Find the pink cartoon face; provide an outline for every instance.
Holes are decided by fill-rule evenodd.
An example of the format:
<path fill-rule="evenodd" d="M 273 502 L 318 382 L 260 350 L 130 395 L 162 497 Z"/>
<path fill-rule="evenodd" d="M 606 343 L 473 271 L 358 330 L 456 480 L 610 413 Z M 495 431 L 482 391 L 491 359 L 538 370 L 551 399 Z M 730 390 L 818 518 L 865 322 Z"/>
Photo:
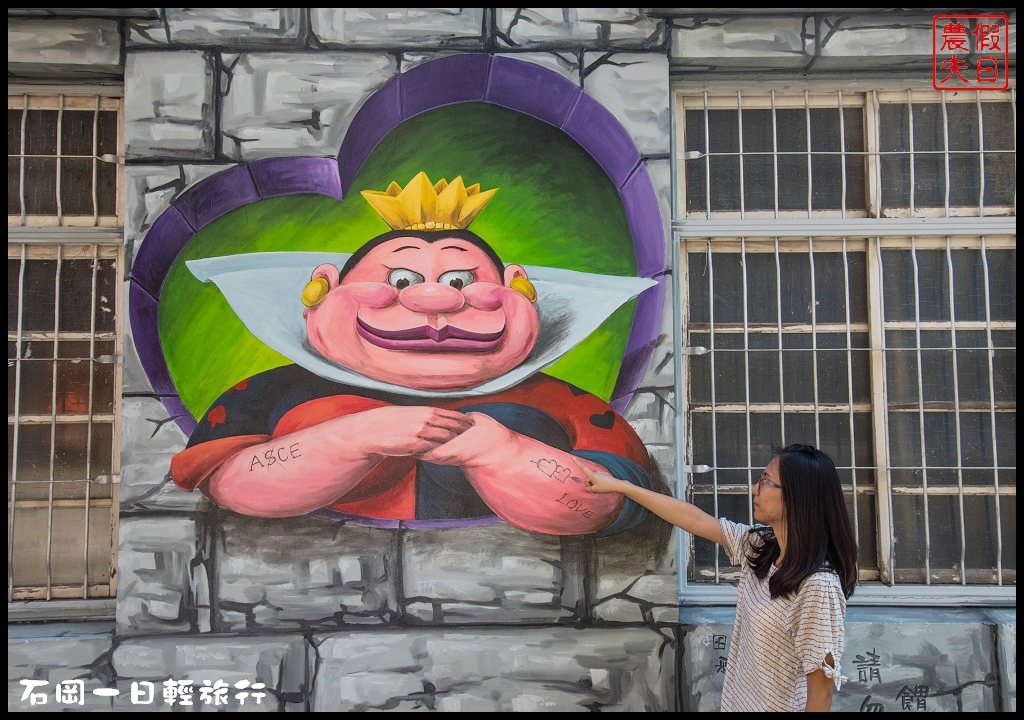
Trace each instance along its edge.
<path fill-rule="evenodd" d="M 416 237 L 398 237 L 386 241 L 370 250 L 341 281 L 335 265 L 320 265 L 311 277 L 324 279 L 328 285 L 327 295 L 304 313 L 309 340 L 314 348 L 328 360 L 373 379 L 415 389 L 428 390 L 466 389 L 503 375 L 524 361 L 535 345 L 540 325 L 536 309 L 525 295 L 509 286 L 514 277 L 527 277 L 522 266 L 509 265 L 502 276 L 488 254 L 466 239 L 451 237 L 430 241 Z"/>

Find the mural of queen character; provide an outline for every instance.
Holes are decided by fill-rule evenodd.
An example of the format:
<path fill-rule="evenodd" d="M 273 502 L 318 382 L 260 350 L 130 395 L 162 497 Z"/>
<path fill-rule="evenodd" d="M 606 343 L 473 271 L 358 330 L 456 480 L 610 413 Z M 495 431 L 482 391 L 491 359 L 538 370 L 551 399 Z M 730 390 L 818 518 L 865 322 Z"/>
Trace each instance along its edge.
<path fill-rule="evenodd" d="M 245 515 L 273 518 L 309 514 L 403 524 L 466 524 L 504 521 L 523 530 L 554 535 L 613 534 L 639 525 L 647 512 L 619 494 L 587 494 L 578 464 L 651 489 L 653 468 L 648 452 L 631 426 L 602 399 L 542 371 L 579 343 L 620 306 L 652 285 L 655 281 L 504 263 L 483 239 L 466 228 L 498 190 L 465 185 L 461 177 L 432 183 L 422 171 L 403 188 L 393 181 L 387 190 L 361 193 L 392 230 L 373 238 L 353 253 L 259 253 L 188 261 L 196 278 L 216 283 L 242 322 L 259 339 L 295 363 L 256 374 L 224 392 L 202 416 L 185 449 L 172 458 L 171 477 L 182 490 L 200 490 L 220 506 Z"/>

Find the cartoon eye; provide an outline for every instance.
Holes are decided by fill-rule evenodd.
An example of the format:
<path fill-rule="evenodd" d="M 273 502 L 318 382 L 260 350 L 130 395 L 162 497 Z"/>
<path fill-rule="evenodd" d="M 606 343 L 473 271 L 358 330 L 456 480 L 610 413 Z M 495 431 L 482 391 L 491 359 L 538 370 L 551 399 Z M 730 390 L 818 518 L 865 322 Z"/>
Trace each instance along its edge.
<path fill-rule="evenodd" d="M 424 282 L 424 277 L 418 273 L 408 269 L 398 268 L 390 271 L 388 278 L 388 283 L 393 286 L 401 290 L 412 285 Z"/>
<path fill-rule="evenodd" d="M 443 273 L 438 279 L 438 283 L 449 285 L 454 288 L 460 289 L 472 283 L 475 279 L 473 272 L 468 270 L 459 270 Z"/>

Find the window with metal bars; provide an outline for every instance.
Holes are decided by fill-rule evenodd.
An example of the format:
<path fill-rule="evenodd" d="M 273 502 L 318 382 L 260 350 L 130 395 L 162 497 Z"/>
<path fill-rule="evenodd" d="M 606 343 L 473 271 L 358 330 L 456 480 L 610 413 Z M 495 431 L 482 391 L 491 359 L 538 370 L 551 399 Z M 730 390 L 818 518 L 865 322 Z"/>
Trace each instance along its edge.
<path fill-rule="evenodd" d="M 106 90 L 89 94 L 62 95 L 9 92 L 8 173 L 8 600 L 90 600 L 114 597 L 115 583 L 120 421 L 120 330 L 119 293 L 123 238 L 120 206 L 121 100 Z"/>
<path fill-rule="evenodd" d="M 102 94 L 82 95 L 65 95 L 13 94 L 9 92 L 8 143 L 8 204 L 9 226 L 48 226 L 121 227 L 118 161 L 120 154 L 121 98 Z"/>
<path fill-rule="evenodd" d="M 858 535 L 861 597 L 912 587 L 936 602 L 1015 602 L 1016 563 L 1015 508 L 1015 283 L 1016 277 L 1015 92 L 880 91 L 876 92 L 680 91 L 677 95 L 677 212 L 682 323 L 685 496 L 714 515 L 752 523 L 751 488 L 776 447 L 792 442 L 813 442 L 836 459 Z M 715 545 L 687 537 L 687 571 L 681 581 L 684 598 L 736 580 L 737 572 Z"/>

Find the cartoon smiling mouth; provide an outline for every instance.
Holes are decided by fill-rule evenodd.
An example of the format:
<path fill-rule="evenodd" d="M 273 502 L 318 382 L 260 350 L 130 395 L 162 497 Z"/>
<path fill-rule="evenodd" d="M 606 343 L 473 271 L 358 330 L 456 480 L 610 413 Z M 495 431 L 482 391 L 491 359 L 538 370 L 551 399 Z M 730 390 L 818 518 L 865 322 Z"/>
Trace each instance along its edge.
<path fill-rule="evenodd" d="M 357 319 L 357 331 L 360 337 L 373 345 L 387 349 L 433 352 L 464 351 L 488 351 L 498 347 L 504 335 L 504 327 L 497 332 L 481 333 L 475 332 L 448 325 L 437 328 L 426 325 L 412 328 L 397 330 L 385 330 L 373 327 L 361 319 Z"/>

